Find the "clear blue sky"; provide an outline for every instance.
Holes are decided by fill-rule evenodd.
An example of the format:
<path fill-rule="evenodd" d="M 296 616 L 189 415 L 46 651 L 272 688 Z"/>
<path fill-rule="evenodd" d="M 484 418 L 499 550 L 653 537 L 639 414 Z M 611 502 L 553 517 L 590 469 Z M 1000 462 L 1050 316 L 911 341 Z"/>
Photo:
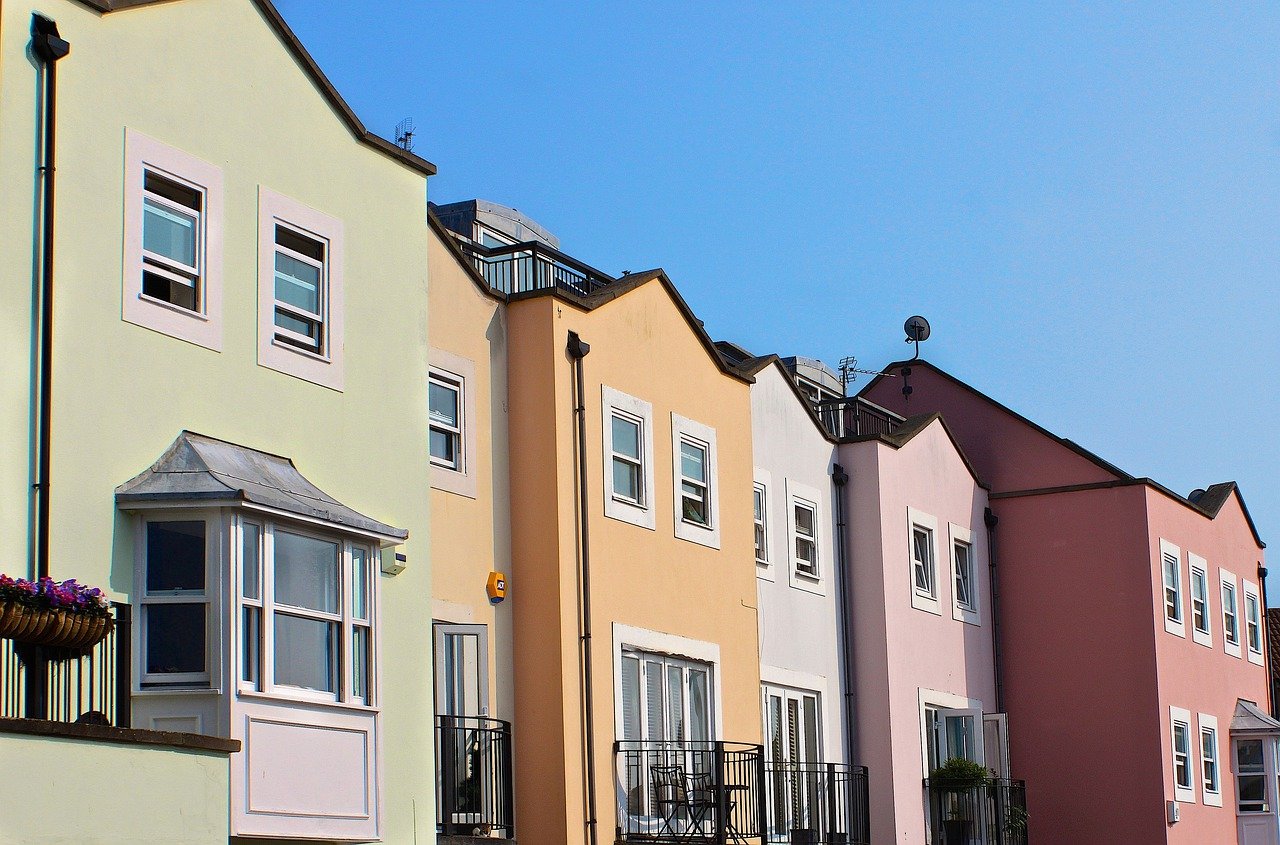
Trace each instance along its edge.
<path fill-rule="evenodd" d="M 279 0 L 280 10 L 368 126 L 386 136 L 407 115 L 418 122 L 417 152 L 439 165 L 429 191 L 437 203 L 479 197 L 520 208 L 559 236 L 566 251 L 608 272 L 663 266 L 715 337 L 736 340 L 756 353 L 804 354 L 834 363 L 846 354 L 873 368 L 907 354 L 900 327 L 909 314 L 924 313 L 934 326 L 924 356 L 1017 410 L 1138 475 L 1148 475 L 1183 493 L 1221 480 L 1238 480 L 1265 540 L 1280 541 L 1280 393 L 1277 279 L 1280 260 L 1280 10 L 1273 4 L 1018 4 L 790 3 L 330 2 Z"/>

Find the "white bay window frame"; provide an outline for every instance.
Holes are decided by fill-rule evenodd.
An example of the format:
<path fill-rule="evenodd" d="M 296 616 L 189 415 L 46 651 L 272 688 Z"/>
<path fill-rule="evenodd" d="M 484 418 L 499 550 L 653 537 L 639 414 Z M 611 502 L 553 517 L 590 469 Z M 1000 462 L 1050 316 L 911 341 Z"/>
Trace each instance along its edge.
<path fill-rule="evenodd" d="M 717 435 L 714 428 L 672 412 L 671 422 L 674 520 L 674 534 L 678 538 L 716 549 L 720 547 L 719 491 L 718 478 Z M 683 473 L 682 446 L 686 442 L 703 450 L 704 458 L 702 488 L 706 511 L 706 524 L 685 518 L 683 503 L 686 494 L 684 488 L 686 479 Z"/>
<path fill-rule="evenodd" d="M 650 403 L 605 385 L 601 385 L 601 415 L 604 513 L 608 517 L 651 530 L 656 530 L 656 510 L 654 504 L 654 482 L 653 409 Z M 615 453 L 613 441 L 613 419 L 615 415 L 640 424 L 640 462 L 642 466 L 640 477 L 642 488 L 638 502 L 614 494 L 613 457 Z"/>
<path fill-rule="evenodd" d="M 138 633 L 134 650 L 134 692 L 170 692 L 176 689 L 195 689 L 211 692 L 220 690 L 222 677 L 221 624 L 221 574 L 222 522 L 216 511 L 185 510 L 156 510 L 137 522 L 135 576 L 140 608 Z M 149 567 L 151 563 L 148 526 L 153 523 L 202 523 L 204 532 L 203 587 L 199 594 L 182 590 L 148 591 Z M 149 642 L 153 607 L 199 604 L 204 608 L 204 668 L 198 672 L 149 672 Z"/>
<path fill-rule="evenodd" d="M 906 575 L 913 608 L 941 616 L 939 593 L 938 564 L 939 556 L 938 550 L 939 535 L 937 518 L 909 506 L 907 512 L 905 548 L 907 553 Z M 924 551 L 928 551 L 928 560 L 917 560 L 917 531 L 926 532 L 928 539 Z M 916 571 L 918 566 L 924 568 L 927 584 L 920 584 Z"/>
<path fill-rule="evenodd" d="M 1186 611 L 1183 584 L 1181 548 L 1162 538 L 1159 544 L 1159 561 L 1162 589 L 1161 595 L 1165 630 L 1174 635 L 1185 638 L 1186 634 Z"/>

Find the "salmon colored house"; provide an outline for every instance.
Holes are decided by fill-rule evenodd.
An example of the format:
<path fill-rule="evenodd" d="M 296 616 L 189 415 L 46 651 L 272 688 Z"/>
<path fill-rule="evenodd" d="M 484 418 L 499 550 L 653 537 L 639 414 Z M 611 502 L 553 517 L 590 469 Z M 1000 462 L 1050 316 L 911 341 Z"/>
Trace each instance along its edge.
<path fill-rule="evenodd" d="M 990 508 L 998 521 L 992 532 L 1002 695 L 1010 721 L 1010 764 L 1028 782 L 1029 839 L 1040 845 L 1056 843 L 1273 843 L 1278 841 L 1276 775 L 1278 724 L 1269 717 L 1261 570 L 1264 549 L 1235 483 L 1218 484 L 1183 497 L 1147 478 L 1134 477 L 1063 438 L 1058 437 L 923 360 L 892 364 L 859 395 L 901 414 L 940 412 L 990 490 Z"/>

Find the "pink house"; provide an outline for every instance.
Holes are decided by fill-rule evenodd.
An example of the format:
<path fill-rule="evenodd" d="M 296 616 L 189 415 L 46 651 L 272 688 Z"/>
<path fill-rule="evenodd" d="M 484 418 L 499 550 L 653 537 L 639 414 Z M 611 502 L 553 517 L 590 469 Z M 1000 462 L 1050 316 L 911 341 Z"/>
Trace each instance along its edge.
<path fill-rule="evenodd" d="M 1263 571 L 1263 546 L 1235 483 L 1218 484 L 1184 497 L 1146 478 L 1137 478 L 1035 424 L 923 360 L 890 364 L 859 396 L 903 415 L 939 412 L 990 491 L 990 507 L 998 522 L 992 533 L 997 590 L 1000 697 L 1009 716 L 1010 762 L 1028 785 L 1029 839 L 1039 845 L 1119 842 L 1258 845 L 1280 843 L 1277 809 L 1277 743 L 1280 726 L 1269 714 Z"/>

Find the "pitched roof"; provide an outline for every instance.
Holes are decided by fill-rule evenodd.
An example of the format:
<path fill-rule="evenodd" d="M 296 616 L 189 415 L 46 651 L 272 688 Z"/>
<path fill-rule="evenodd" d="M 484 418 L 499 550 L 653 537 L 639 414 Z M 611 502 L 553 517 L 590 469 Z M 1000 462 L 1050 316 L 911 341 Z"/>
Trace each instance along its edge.
<path fill-rule="evenodd" d="M 728 341 L 715 341 L 715 347 L 725 361 L 745 377 L 755 380 L 755 376 L 771 365 L 776 366 L 797 401 L 806 412 L 812 423 L 824 438 L 833 443 L 837 442 L 831 435 L 823 424 L 811 402 L 803 395 L 791 374 L 782 363 L 780 357 L 774 353 L 755 357 L 743 347 Z"/>
<path fill-rule="evenodd" d="M 1262 710 L 1258 705 L 1253 702 L 1242 699 L 1238 699 L 1231 723 L 1230 730 L 1232 734 L 1280 734 L 1280 723 Z"/>
<path fill-rule="evenodd" d="M 327 77 L 288 25 L 270 0 L 253 0 L 255 5 L 314 83 L 357 140 L 394 159 L 425 176 L 434 175 L 437 171 L 434 164 L 369 131 Z M 180 0 L 78 0 L 82 4 L 104 14 Z"/>
<path fill-rule="evenodd" d="M 896 449 L 900 449 L 925 430 L 936 420 L 940 423 L 945 433 L 973 479 L 981 487 L 990 491 L 990 486 L 982 480 L 940 411 L 907 417 L 892 434 L 878 433 L 854 436 L 841 440 L 842 443 L 855 443 L 873 441 L 881 442 Z"/>
<path fill-rule="evenodd" d="M 117 503 L 175 502 L 235 500 L 397 541 L 407 538 L 408 532 L 362 515 L 316 487 L 298 472 L 291 459 L 184 430 L 152 466 L 115 489 Z"/>

